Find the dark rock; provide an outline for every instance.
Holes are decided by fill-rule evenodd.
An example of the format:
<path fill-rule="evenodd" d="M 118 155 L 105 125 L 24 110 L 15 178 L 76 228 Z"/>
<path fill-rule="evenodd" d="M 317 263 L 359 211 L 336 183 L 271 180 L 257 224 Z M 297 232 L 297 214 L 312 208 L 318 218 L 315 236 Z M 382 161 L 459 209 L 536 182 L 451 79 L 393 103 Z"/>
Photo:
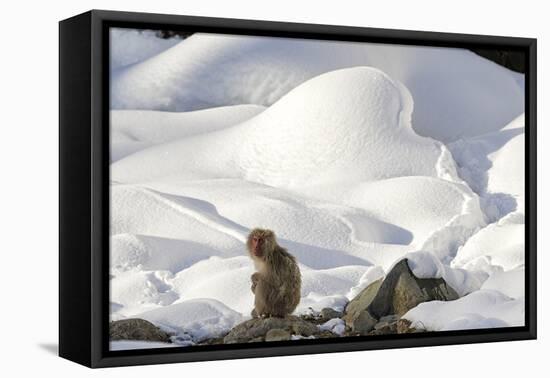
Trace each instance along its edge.
<path fill-rule="evenodd" d="M 288 316 L 284 318 L 271 317 L 269 318 L 255 318 L 244 322 L 234 327 L 224 338 L 224 344 L 241 343 L 245 343 L 259 341 L 265 341 L 269 337 L 273 342 L 273 338 L 282 338 L 285 331 L 284 338 L 288 333 L 288 340 L 293 335 L 305 337 L 320 335 L 320 329 L 315 325 L 295 316 Z"/>
<path fill-rule="evenodd" d="M 352 331 L 361 334 L 369 333 L 368 332 L 373 329 L 377 322 L 377 319 L 372 316 L 367 310 L 359 312 L 357 317 L 353 318 L 349 325 Z M 348 323 L 345 324 L 348 325 Z"/>
<path fill-rule="evenodd" d="M 341 318 L 343 315 L 343 313 L 339 311 L 337 311 L 331 308 L 324 308 L 320 311 L 320 315 L 321 319 L 325 320 L 329 320 L 335 318 Z"/>
<path fill-rule="evenodd" d="M 170 342 L 170 335 L 160 329 L 146 320 L 134 318 L 135 319 L 126 319 L 109 322 L 109 336 L 111 341 L 122 340 L 138 340 L 147 341 L 166 342 Z"/>
<path fill-rule="evenodd" d="M 289 340 L 291 339 L 291 335 L 289 331 L 281 329 L 271 329 L 266 333 L 265 337 L 265 341 L 269 342 L 270 341 L 284 341 Z"/>
<path fill-rule="evenodd" d="M 397 333 L 401 334 L 406 333 L 411 333 L 422 332 L 425 330 L 421 330 L 413 328 L 410 321 L 406 319 L 401 319 L 396 322 L 396 329 Z"/>
<path fill-rule="evenodd" d="M 387 321 L 381 321 L 375 325 L 374 330 L 370 331 L 367 335 L 379 335 L 396 334 L 413 333 L 426 332 L 422 329 L 413 328 L 410 321 L 406 319 L 396 319 L 394 315 L 385 317 Z"/>
<path fill-rule="evenodd" d="M 393 267 L 384 280 L 368 309 L 371 314 L 375 317 L 380 318 L 386 315 L 395 314 L 401 316 L 411 309 L 424 302 L 435 300 L 447 301 L 458 299 L 458 294 L 441 278 L 436 278 L 422 279 L 415 277 L 408 265 L 408 259 L 403 259 Z"/>
<path fill-rule="evenodd" d="M 386 333 L 396 333 L 397 331 L 396 322 L 378 322 L 374 327 L 375 330 L 385 330 Z"/>
<path fill-rule="evenodd" d="M 219 338 L 211 338 L 203 340 L 198 344 L 200 345 L 212 345 L 223 344 L 223 337 Z"/>
<path fill-rule="evenodd" d="M 346 323 L 353 333 L 367 334 L 373 328 L 377 321 L 371 314 L 366 311 L 374 299 L 383 281 L 382 279 L 374 282 L 366 288 L 361 291 L 352 301 L 350 301 L 346 307 L 345 314 L 342 318 Z"/>
<path fill-rule="evenodd" d="M 378 328 L 375 327 L 375 329 L 369 332 L 368 335 L 381 335 L 396 334 L 397 332 L 396 326 L 394 322 L 393 324 L 386 324 L 385 326 Z"/>
<path fill-rule="evenodd" d="M 340 337 L 340 335 L 338 335 L 328 330 L 324 330 L 317 334 L 314 335 L 316 339 L 327 338 L 331 338 Z"/>
<path fill-rule="evenodd" d="M 388 327 L 398 318 L 421 303 L 436 300 L 448 301 L 458 299 L 458 294 L 441 278 L 420 279 L 414 276 L 408 264 L 408 259 L 403 259 L 395 265 L 385 278 L 372 283 L 347 305 L 343 318 L 354 333 L 366 334 L 374 329 L 377 323 L 382 323 L 377 327 L 378 332 Z"/>
<path fill-rule="evenodd" d="M 392 323 L 396 322 L 400 319 L 398 315 L 393 314 L 391 315 L 384 316 L 379 319 L 379 322 L 383 322 Z"/>

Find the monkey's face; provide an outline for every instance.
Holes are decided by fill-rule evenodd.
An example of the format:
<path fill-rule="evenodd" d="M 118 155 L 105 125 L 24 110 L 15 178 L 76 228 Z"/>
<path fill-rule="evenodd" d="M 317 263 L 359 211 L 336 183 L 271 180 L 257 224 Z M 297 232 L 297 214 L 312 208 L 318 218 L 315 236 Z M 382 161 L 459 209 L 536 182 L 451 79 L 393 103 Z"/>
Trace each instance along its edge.
<path fill-rule="evenodd" d="M 276 243 L 275 236 L 273 232 L 269 230 L 265 229 L 255 228 L 249 235 L 247 241 L 247 247 L 250 254 L 252 258 L 265 259 L 277 244 Z"/>
<path fill-rule="evenodd" d="M 262 257 L 263 255 L 263 246 L 265 242 L 265 241 L 262 237 L 254 235 L 251 239 L 251 249 L 254 256 L 258 257 Z"/>

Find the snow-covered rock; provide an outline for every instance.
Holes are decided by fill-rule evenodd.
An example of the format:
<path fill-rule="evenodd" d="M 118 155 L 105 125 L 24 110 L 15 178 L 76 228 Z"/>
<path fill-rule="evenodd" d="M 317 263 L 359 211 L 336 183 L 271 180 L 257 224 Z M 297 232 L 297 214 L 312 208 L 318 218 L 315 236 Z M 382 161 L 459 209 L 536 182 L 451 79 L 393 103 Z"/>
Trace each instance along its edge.
<path fill-rule="evenodd" d="M 361 334 L 366 334 L 373 329 L 378 321 L 383 317 L 390 316 L 400 316 L 421 303 L 432 301 L 452 301 L 458 298 L 457 293 L 440 277 L 421 278 L 414 275 L 414 270 L 426 276 L 426 271 L 418 268 L 418 259 L 411 265 L 407 259 L 403 259 L 393 266 L 385 278 L 374 282 L 359 293 L 346 307 L 343 319 L 353 332 Z M 439 273 L 432 268 L 430 268 L 429 277 Z"/>

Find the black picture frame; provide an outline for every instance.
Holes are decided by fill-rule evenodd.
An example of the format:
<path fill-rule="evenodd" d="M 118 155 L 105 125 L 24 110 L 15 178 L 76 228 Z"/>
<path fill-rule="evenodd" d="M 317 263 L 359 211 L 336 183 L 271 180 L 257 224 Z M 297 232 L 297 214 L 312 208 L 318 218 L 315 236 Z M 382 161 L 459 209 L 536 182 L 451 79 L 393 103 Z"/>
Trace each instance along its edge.
<path fill-rule="evenodd" d="M 93 10 L 59 22 L 59 166 L 60 170 L 59 213 L 59 356 L 90 367 L 102 367 L 289 355 L 505 341 L 535 339 L 537 326 L 536 311 L 536 39 L 479 35 L 458 34 L 275 22 Z M 114 26 L 183 31 L 240 34 L 317 39 L 447 47 L 460 47 L 484 50 L 507 49 L 525 54 L 525 95 L 526 146 L 525 150 L 526 204 L 525 267 L 526 271 L 525 326 L 518 327 L 395 335 L 264 343 L 202 346 L 198 348 L 180 348 L 112 351 L 108 349 L 109 295 L 109 112 L 108 28 Z"/>

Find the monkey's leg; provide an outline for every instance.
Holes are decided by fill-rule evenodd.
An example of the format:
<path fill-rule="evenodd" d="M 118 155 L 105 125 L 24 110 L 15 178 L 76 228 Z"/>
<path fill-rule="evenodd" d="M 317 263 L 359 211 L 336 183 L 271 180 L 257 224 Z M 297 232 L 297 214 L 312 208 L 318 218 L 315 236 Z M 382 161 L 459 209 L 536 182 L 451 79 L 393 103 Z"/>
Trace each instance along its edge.
<path fill-rule="evenodd" d="M 271 313 L 269 303 L 270 299 L 270 295 L 272 291 L 271 285 L 262 277 L 258 275 L 259 279 L 255 289 L 255 302 L 254 300 L 255 311 L 258 316 L 262 318 L 267 316 Z"/>

